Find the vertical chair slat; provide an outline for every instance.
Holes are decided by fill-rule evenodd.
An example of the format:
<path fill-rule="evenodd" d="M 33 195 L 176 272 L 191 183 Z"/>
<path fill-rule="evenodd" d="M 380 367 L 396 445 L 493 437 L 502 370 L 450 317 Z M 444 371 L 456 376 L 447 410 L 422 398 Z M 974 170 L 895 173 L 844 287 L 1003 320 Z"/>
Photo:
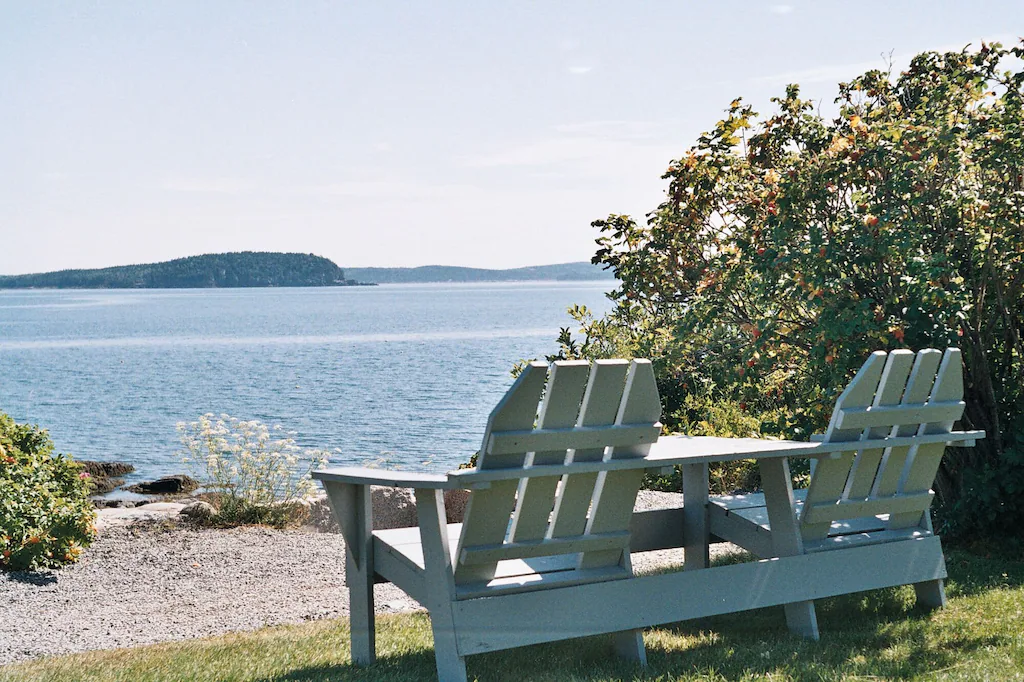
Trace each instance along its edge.
<path fill-rule="evenodd" d="M 900 492 L 906 494 L 924 493 L 928 492 L 935 477 L 946 446 L 942 442 L 920 445 L 913 449 L 909 456 L 910 460 L 905 481 L 902 483 Z M 929 402 L 957 401 L 963 398 L 962 360 L 959 349 L 949 347 L 944 355 L 936 376 L 934 385 L 929 398 Z M 894 529 L 911 527 L 922 523 L 922 514 L 913 512 L 893 515 L 889 522 L 889 526 Z M 918 432 L 922 435 L 951 432 L 955 420 L 945 422 L 922 424 Z"/>
<path fill-rule="evenodd" d="M 586 530 L 589 534 L 628 530 L 637 494 L 644 475 L 643 469 L 606 472 L 603 482 L 599 480 Z M 661 405 L 651 362 L 646 360 L 633 360 L 629 369 L 616 424 L 655 423 L 660 418 Z M 592 568 L 619 564 L 628 567 L 628 555 L 621 551 L 597 551 L 585 553 L 580 562 L 581 568 Z M 610 459 L 644 457 L 651 447 L 647 445 L 612 448 Z"/>
<path fill-rule="evenodd" d="M 491 413 L 477 462 L 478 468 L 483 469 L 523 467 L 527 453 L 504 455 L 488 455 L 486 449 L 492 432 L 523 430 L 533 428 L 537 415 L 537 410 L 547 377 L 547 365 L 535 362 L 528 364 L 513 385 Z M 503 542 L 506 536 L 510 515 L 514 507 L 518 480 L 497 481 L 489 488 L 471 492 L 467 504 L 457 557 L 461 555 L 463 547 L 467 545 L 494 544 Z M 496 563 L 465 566 L 460 564 L 455 568 L 455 582 L 459 584 L 485 581 L 493 579 Z"/>
<path fill-rule="evenodd" d="M 626 360 L 598 360 L 593 363 L 581 408 L 577 425 L 581 427 L 594 427 L 614 424 L 618 412 L 629 364 Z M 566 475 L 555 503 L 549 535 L 554 538 L 582 535 L 586 527 L 588 514 L 598 478 L 597 472 Z M 605 448 L 578 449 L 572 453 L 572 462 L 590 462 L 603 460 Z"/>
<path fill-rule="evenodd" d="M 831 421 L 825 435 L 825 441 L 855 441 L 861 439 L 861 429 L 837 429 L 836 425 L 841 409 L 852 407 L 866 407 L 872 404 L 888 355 L 881 350 L 871 355 L 836 401 Z M 855 453 L 846 453 L 835 459 L 827 458 L 819 459 L 807 493 L 805 505 L 839 500 L 845 490 Z M 830 526 L 829 522 L 808 523 L 802 519 L 801 529 L 804 540 L 821 540 L 827 536 Z"/>
<path fill-rule="evenodd" d="M 897 406 L 902 398 L 915 356 L 914 352 L 907 350 L 896 350 L 889 353 L 872 406 Z M 871 492 L 885 451 L 883 447 L 863 451 L 857 455 L 844 497 L 851 499 L 866 498 Z M 889 434 L 891 427 L 872 427 L 867 432 L 867 438 L 883 438 Z"/>
<path fill-rule="evenodd" d="M 576 424 L 589 373 L 589 362 L 585 361 L 562 361 L 553 363 L 537 422 L 537 428 L 551 429 L 572 427 Z M 511 541 L 519 542 L 543 538 L 546 534 L 560 477 L 538 477 L 524 480 L 519 485 L 516 508 L 513 514 L 509 534 Z M 528 465 L 561 464 L 566 461 L 567 450 L 536 452 L 527 461 Z"/>
<path fill-rule="evenodd" d="M 925 403 L 931 391 L 939 364 L 943 354 L 935 349 L 923 349 L 917 353 L 901 404 L 909 405 Z M 895 494 L 903 474 L 910 446 L 890 448 L 881 465 L 881 473 L 877 480 L 875 496 L 889 496 Z M 916 435 L 920 424 L 903 424 L 891 430 L 894 437 L 904 437 Z"/>

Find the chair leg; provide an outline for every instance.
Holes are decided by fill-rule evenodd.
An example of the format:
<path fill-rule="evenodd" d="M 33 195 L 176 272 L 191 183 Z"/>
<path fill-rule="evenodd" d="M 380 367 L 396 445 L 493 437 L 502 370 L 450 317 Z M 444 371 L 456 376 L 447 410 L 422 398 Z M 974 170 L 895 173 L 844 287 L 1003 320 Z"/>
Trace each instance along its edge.
<path fill-rule="evenodd" d="M 428 489 L 414 489 L 423 552 L 427 599 L 425 603 L 430 616 L 433 635 L 438 678 L 440 682 L 467 682 L 465 659 L 458 651 L 453 614 L 453 603 L 455 599 L 454 577 L 449 547 L 443 491 Z"/>
<path fill-rule="evenodd" d="M 352 664 L 359 666 L 371 665 L 375 660 L 375 620 L 372 576 L 364 572 L 350 570 L 346 576 L 349 592 L 351 654 Z M 353 568 L 350 562 L 349 569 Z"/>
<path fill-rule="evenodd" d="M 433 628 L 436 665 L 439 682 L 467 682 L 467 671 L 464 657 L 458 654 L 453 633 L 449 628 Z M 431 613 L 432 625 L 435 618 L 437 614 Z"/>
<path fill-rule="evenodd" d="M 353 664 L 360 666 L 372 664 L 375 660 L 375 634 L 373 584 L 374 569 L 373 564 L 372 511 L 370 486 L 330 482 L 325 485 L 330 504 L 339 523 L 345 544 L 345 580 L 349 593 L 351 658 Z"/>
<path fill-rule="evenodd" d="M 802 637 L 816 641 L 820 638 L 815 609 L 813 600 L 787 604 L 784 606 L 787 625 L 790 631 Z"/>
<path fill-rule="evenodd" d="M 917 602 L 921 606 L 931 609 L 943 608 L 946 604 L 946 597 L 944 587 L 944 581 L 940 579 L 928 581 L 914 584 Z"/>
<path fill-rule="evenodd" d="M 614 633 L 614 647 L 616 655 L 624 659 L 634 661 L 643 666 L 647 665 L 646 651 L 641 629 L 623 631 Z"/>

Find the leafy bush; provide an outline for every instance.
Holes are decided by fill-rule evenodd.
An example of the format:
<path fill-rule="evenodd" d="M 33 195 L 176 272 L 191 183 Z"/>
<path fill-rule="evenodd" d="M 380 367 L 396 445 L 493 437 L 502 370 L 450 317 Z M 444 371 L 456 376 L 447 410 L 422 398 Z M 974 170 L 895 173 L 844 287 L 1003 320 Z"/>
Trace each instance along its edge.
<path fill-rule="evenodd" d="M 761 432 L 803 438 L 826 425 L 835 398 L 870 352 L 881 349 L 959 346 L 964 350 L 967 410 L 961 425 L 988 431 L 976 448 L 950 450 L 939 472 L 936 489 L 947 532 L 1012 535 L 1024 524 L 1024 232 L 1024 71 L 1005 71 L 1024 51 L 983 45 L 979 51 L 920 54 L 897 78 L 874 70 L 839 86 L 837 119 L 825 120 L 792 84 L 775 102 L 778 110 L 756 126 L 757 114 L 740 100 L 733 101 L 724 119 L 667 169 L 668 198 L 641 223 L 618 214 L 593 223 L 602 232 L 594 262 L 611 267 L 622 283 L 612 294 L 617 306 L 601 320 L 579 313 L 588 356 L 631 355 L 653 358 L 669 415 L 685 413 L 688 394 L 744 405 L 759 419 Z"/>
<path fill-rule="evenodd" d="M 196 422 L 178 424 L 179 435 L 184 448 L 183 459 L 213 493 L 207 497 L 218 510 L 208 521 L 213 526 L 235 526 L 245 524 L 263 524 L 282 528 L 299 520 L 305 508 L 300 502 L 312 494 L 315 487 L 309 475 L 313 469 L 326 463 L 325 453 L 317 450 L 303 450 L 289 437 L 272 438 L 270 428 L 258 421 L 243 421 L 225 414 L 216 419 L 213 414 L 204 414 Z"/>
<path fill-rule="evenodd" d="M 64 454 L 53 455 L 53 445 L 46 431 L 36 426 L 17 424 L 7 415 L 0 412 L 0 569 L 16 571 L 55 567 L 76 561 L 84 547 L 88 546 L 95 537 L 95 511 L 88 498 L 87 484 L 88 476 L 77 462 Z"/>

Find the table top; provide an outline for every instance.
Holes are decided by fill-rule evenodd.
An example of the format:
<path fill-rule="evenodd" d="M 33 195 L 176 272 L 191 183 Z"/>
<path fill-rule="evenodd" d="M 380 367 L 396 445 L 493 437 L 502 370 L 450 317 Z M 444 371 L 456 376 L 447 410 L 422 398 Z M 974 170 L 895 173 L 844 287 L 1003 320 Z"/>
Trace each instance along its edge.
<path fill-rule="evenodd" d="M 854 450 L 868 449 L 872 443 L 865 441 L 835 442 L 778 440 L 751 438 L 731 438 L 700 436 L 670 435 L 663 436 L 651 446 L 646 460 L 656 466 L 673 464 L 722 462 L 746 459 L 764 459 L 782 457 L 824 457 Z M 984 438 L 985 431 L 968 431 L 893 438 L 887 438 L 878 443 L 884 447 L 894 447 L 933 442 L 942 442 L 972 445 L 975 440 Z"/>
<path fill-rule="evenodd" d="M 841 453 L 876 448 L 908 446 L 927 443 L 948 443 L 969 446 L 986 435 L 984 431 L 955 432 L 843 442 L 802 441 L 674 435 L 660 437 L 650 448 L 646 456 L 600 461 L 542 465 L 483 470 L 464 469 L 441 474 L 429 474 L 361 468 L 333 468 L 313 472 L 313 478 L 341 483 L 385 485 L 402 487 L 442 489 L 466 487 L 486 487 L 493 481 L 513 478 L 557 475 L 642 468 L 655 469 L 682 464 L 704 464 L 749 459 L 760 460 L 783 457 L 838 457 Z"/>

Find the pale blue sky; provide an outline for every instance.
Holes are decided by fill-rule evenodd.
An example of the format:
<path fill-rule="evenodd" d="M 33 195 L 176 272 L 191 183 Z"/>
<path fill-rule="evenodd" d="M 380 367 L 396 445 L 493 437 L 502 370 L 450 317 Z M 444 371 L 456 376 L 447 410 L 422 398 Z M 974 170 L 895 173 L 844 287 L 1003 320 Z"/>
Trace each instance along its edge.
<path fill-rule="evenodd" d="M 424 2 L 42 2 L 0 0 L 0 274 L 145 262 L 229 249 L 316 252 L 344 266 L 445 264 L 505 267 L 588 259 L 594 251 L 592 221 L 614 211 L 640 215 L 658 205 L 664 191 L 661 173 L 739 95 L 763 111 L 788 82 L 802 83 L 805 94 L 832 102 L 836 82 L 885 65 L 882 55 L 892 53 L 897 67 L 924 49 L 956 49 L 983 39 L 1009 42 L 1024 31 L 1024 2 Z"/>

